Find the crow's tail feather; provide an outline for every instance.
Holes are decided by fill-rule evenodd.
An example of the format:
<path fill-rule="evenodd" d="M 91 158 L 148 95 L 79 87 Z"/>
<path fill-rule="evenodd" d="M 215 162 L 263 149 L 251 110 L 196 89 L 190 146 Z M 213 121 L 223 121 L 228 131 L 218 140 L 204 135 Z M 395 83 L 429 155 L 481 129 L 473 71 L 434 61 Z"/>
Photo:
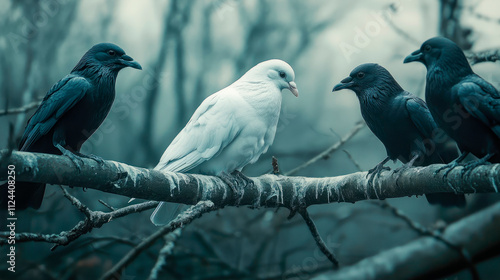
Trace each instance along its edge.
<path fill-rule="evenodd" d="M 465 197 L 463 194 L 443 193 L 435 193 L 431 194 L 426 194 L 427 201 L 431 204 L 434 205 L 439 205 L 445 207 L 457 207 L 461 208 L 465 207 L 466 203 Z"/>
<path fill-rule="evenodd" d="M 9 203 L 12 199 L 8 196 L 12 196 L 12 192 L 9 193 L 8 184 L 6 183 L 0 186 L 0 210 L 7 210 L 9 205 L 13 205 L 15 208 L 15 210 L 23 210 L 29 207 L 36 209 L 40 208 L 43 198 L 45 190 L 45 184 L 39 183 L 15 182 L 14 197 L 15 204 Z"/>

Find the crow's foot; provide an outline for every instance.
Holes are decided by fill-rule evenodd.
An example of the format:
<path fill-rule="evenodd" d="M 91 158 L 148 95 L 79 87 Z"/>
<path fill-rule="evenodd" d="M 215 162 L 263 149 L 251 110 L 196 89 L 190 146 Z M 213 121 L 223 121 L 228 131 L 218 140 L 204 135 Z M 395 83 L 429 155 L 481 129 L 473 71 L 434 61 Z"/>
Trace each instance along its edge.
<path fill-rule="evenodd" d="M 104 164 L 104 160 L 101 157 L 91 154 L 88 155 L 80 153 L 81 152 L 76 152 L 75 154 L 83 158 L 86 158 L 91 159 L 95 161 L 101 166 L 105 165 Z"/>
<path fill-rule="evenodd" d="M 471 172 L 472 174 L 473 169 L 479 166 L 484 165 L 488 165 L 492 163 L 488 162 L 488 160 L 495 154 L 487 154 L 486 156 L 478 160 L 465 164 L 461 172 L 461 177 L 464 178 L 464 176 L 468 179 L 469 179 Z"/>
<path fill-rule="evenodd" d="M 81 168 L 83 164 L 83 160 L 77 155 L 70 151 L 64 148 L 62 145 L 58 144 L 55 146 L 61 151 L 62 155 L 63 155 L 69 158 L 74 164 L 79 172 L 81 171 Z"/>
<path fill-rule="evenodd" d="M 469 153 L 468 152 L 464 152 L 456 159 L 435 171 L 434 174 L 435 175 L 442 171 L 443 170 L 447 169 L 443 177 L 443 179 L 447 180 L 448 178 L 448 174 L 455 168 L 459 166 L 462 166 L 461 162 L 466 158 Z"/>

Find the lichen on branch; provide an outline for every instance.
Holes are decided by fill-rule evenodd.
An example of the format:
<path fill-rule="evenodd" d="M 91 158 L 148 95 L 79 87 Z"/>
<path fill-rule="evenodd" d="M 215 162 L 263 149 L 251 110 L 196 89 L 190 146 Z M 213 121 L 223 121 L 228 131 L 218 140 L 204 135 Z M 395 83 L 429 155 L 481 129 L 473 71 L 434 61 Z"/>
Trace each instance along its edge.
<path fill-rule="evenodd" d="M 295 177 L 268 174 L 252 178 L 253 183 L 248 183 L 242 180 L 235 180 L 235 186 L 244 190 L 240 198 L 234 195 L 231 187 L 218 177 L 193 174 L 186 174 L 145 169 L 113 161 L 105 161 L 102 165 L 91 159 L 83 159 L 84 163 L 80 171 L 75 167 L 69 158 L 62 156 L 21 152 L 12 152 L 10 157 L 7 150 L 1 150 L 0 155 L 0 162 L 16 165 L 16 180 L 89 188 L 130 197 L 159 201 L 163 201 L 193 205 L 200 201 L 211 200 L 217 208 L 232 206 L 272 207 L 283 206 L 291 209 L 335 202 L 353 202 L 372 199 L 384 199 L 440 192 L 473 193 L 485 193 L 498 192 L 499 172 L 499 164 L 484 165 L 476 168 L 467 176 L 462 176 L 462 167 L 454 168 L 449 174 L 448 179 L 443 179 L 444 171 L 434 174 L 442 165 L 433 165 L 425 167 L 415 167 L 396 173 L 391 171 L 382 173 L 371 185 L 364 171 L 340 176 L 319 178 Z M 5 173 L 0 173 L 0 180 L 5 180 Z M 3 159 L 8 156 L 8 160 Z"/>

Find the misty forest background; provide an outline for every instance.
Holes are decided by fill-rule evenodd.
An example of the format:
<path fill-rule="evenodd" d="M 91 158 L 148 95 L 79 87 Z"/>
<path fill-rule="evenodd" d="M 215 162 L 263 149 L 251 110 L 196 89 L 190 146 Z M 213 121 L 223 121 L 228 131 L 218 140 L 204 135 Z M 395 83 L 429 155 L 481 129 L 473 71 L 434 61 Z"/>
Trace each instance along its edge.
<path fill-rule="evenodd" d="M 258 62 L 274 58 L 285 60 L 294 68 L 300 95 L 297 99 L 285 89 L 279 127 L 273 146 L 256 164 L 247 167 L 243 172 L 250 177 L 271 172 L 271 156 L 277 157 L 282 172 L 291 170 L 340 140 L 362 119 L 356 95 L 348 91 L 331 94 L 332 87 L 360 63 L 375 62 L 387 68 L 405 89 L 423 98 L 426 71 L 423 65 L 403 65 L 403 58 L 419 47 L 424 40 L 437 35 L 447 36 L 469 52 L 500 48 L 500 3 L 494 0 L 358 1 L 263 1 L 202 0 L 194 1 L 82 1 L 62 0 L 30 1 L 4 0 L 0 6 L 0 92 L 0 109 L 30 107 L 25 112 L 0 116 L 0 148 L 8 148 L 9 124 L 13 125 L 15 138 L 19 138 L 37 103 L 51 86 L 70 71 L 84 53 L 97 42 L 115 42 L 144 67 L 144 71 L 123 70 L 118 77 L 115 103 L 105 122 L 83 147 L 81 152 L 136 166 L 153 168 L 166 148 L 204 98 L 230 84 Z M 285 277 L 305 278 L 331 269 L 331 264 L 318 249 L 300 215 L 288 220 L 288 209 L 258 209 L 228 207 L 205 215 L 183 230 L 163 271 L 163 276 L 202 279 L 250 277 L 273 279 Z M 150 210 L 115 220 L 65 246 L 50 252 L 51 244 L 34 242 L 17 245 L 17 277 L 27 279 L 97 279 L 138 243 L 158 229 L 149 222 Z M 335 203 L 307 208 L 325 242 L 345 267 L 384 250 L 406 243 L 418 237 L 418 233 L 389 211 L 368 201 L 353 204 Z M 364 127 L 331 156 L 299 171 L 296 175 L 312 177 L 329 177 L 370 169 L 386 156 L 384 146 Z M 84 216 L 63 196 L 60 187 L 47 187 L 43 208 L 18 213 L 18 232 L 58 233 L 73 228 Z M 413 220 L 429 228 L 440 228 L 500 200 L 497 194 L 467 195 L 468 204 L 465 209 L 445 209 L 428 205 L 424 197 L 408 197 L 386 200 Z M 93 210 L 109 211 L 97 199 L 117 208 L 128 205 L 129 198 L 97 191 L 75 188 L 68 191 Z M 122 279 L 144 279 L 148 276 L 163 243 L 157 242 L 123 271 Z M 472 68 L 496 87 L 500 88 L 500 63 L 479 63 Z M 496 257 L 477 265 L 483 280 L 500 274 L 500 258 Z M 461 271 L 451 279 L 471 279 L 468 271 Z M 6 265 L 3 261 L 0 266 L 5 278 Z"/>

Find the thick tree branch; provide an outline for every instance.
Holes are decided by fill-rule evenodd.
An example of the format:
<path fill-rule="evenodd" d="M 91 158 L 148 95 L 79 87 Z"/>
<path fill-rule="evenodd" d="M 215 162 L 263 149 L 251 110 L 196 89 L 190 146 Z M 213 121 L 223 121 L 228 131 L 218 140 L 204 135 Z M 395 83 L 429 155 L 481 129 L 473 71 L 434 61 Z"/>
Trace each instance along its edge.
<path fill-rule="evenodd" d="M 84 163 L 79 172 L 68 157 L 22 152 L 13 152 L 7 162 L 16 166 L 16 181 L 40 182 L 91 188 L 105 192 L 143 199 L 179 203 L 193 205 L 200 201 L 207 200 L 213 201 L 216 208 L 231 206 L 246 205 L 256 207 L 269 207 L 284 206 L 291 209 L 318 204 L 325 204 L 333 202 L 353 202 L 370 199 L 382 199 L 442 192 L 473 193 L 485 193 L 498 192 L 499 164 L 479 166 L 468 176 L 461 178 L 461 166 L 451 171 L 446 182 L 442 177 L 443 173 L 433 174 L 441 165 L 410 168 L 395 174 L 391 172 L 383 172 L 373 185 L 368 184 L 365 171 L 342 176 L 321 178 L 290 177 L 284 176 L 268 175 L 252 178 L 254 184 L 246 184 L 242 179 L 238 183 L 243 190 L 242 199 L 234 197 L 232 190 L 224 181 L 217 177 L 152 170 L 134 167 L 121 163 L 106 160 L 102 166 L 90 159 L 82 159 Z M 7 172 L 0 172 L 0 180 L 5 180 Z M 2 157 L 9 152 L 3 149 L 0 153 L 0 163 Z"/>
<path fill-rule="evenodd" d="M 384 209 L 388 209 L 394 216 L 399 218 L 405 222 L 409 227 L 418 233 L 423 236 L 430 236 L 441 242 L 446 245 L 451 249 L 459 253 L 468 266 L 472 276 L 473 280 L 480 279 L 479 274 L 473 262 L 469 253 L 467 250 L 447 240 L 443 237 L 442 233 L 436 230 L 431 230 L 423 226 L 417 222 L 411 219 L 400 210 L 394 207 L 385 201 L 380 201 L 376 203 Z"/>
<path fill-rule="evenodd" d="M 467 264 L 459 253 L 434 237 L 423 237 L 404 245 L 388 250 L 363 260 L 356 264 L 337 271 L 324 274 L 315 279 L 417 279 L 437 279 L 465 269 Z M 447 227 L 443 233 L 443 238 L 463 248 L 469 252 L 473 261 L 478 262 L 499 254 L 500 246 L 500 236 L 497 231 L 500 223 L 500 202 L 490 207 L 456 222 Z"/>

